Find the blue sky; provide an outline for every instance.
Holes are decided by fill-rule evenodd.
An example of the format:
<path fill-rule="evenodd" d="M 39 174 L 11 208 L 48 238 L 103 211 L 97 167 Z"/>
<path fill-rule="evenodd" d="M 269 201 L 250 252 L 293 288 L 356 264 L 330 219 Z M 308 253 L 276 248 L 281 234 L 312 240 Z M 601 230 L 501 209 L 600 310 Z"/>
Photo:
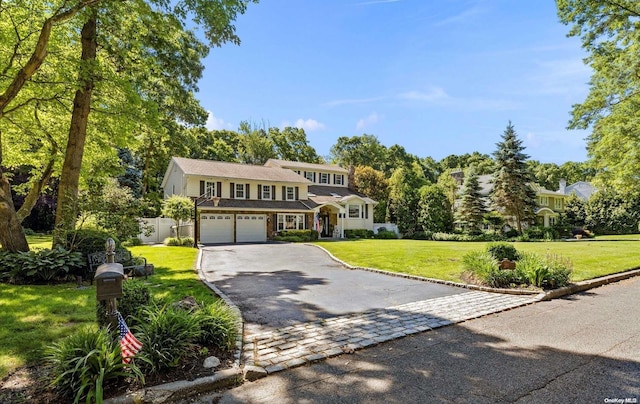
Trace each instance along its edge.
<path fill-rule="evenodd" d="M 439 160 L 448 155 L 474 152 L 492 153 L 510 119 L 532 158 L 544 162 L 586 161 L 585 131 L 566 130 L 572 104 L 582 102 L 587 94 L 590 71 L 582 62 L 584 55 L 578 39 L 565 37 L 569 28 L 558 22 L 554 1 L 483 0 L 263 0 L 258 4 L 250 4 L 247 12 L 236 21 L 237 33 L 242 41 L 241 46 L 227 45 L 213 50 L 205 61 L 205 70 L 198 97 L 210 114 L 207 126 L 211 129 L 236 129 L 243 119 L 264 126 L 296 126 L 304 128 L 310 143 L 320 155 L 327 156 L 339 136 L 375 135 L 384 146 L 401 145 L 410 153 Z"/>

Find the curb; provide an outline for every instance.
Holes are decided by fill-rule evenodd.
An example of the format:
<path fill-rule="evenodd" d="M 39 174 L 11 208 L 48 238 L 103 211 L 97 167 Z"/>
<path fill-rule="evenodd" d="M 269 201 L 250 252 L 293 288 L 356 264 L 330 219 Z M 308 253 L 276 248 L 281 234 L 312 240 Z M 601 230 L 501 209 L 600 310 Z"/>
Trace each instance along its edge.
<path fill-rule="evenodd" d="M 640 269 L 636 268 L 631 270 L 602 277 L 575 283 L 568 286 L 552 290 L 545 293 L 541 300 L 544 301 L 550 300 L 572 294 L 584 291 L 611 283 L 631 278 L 640 275 Z"/>

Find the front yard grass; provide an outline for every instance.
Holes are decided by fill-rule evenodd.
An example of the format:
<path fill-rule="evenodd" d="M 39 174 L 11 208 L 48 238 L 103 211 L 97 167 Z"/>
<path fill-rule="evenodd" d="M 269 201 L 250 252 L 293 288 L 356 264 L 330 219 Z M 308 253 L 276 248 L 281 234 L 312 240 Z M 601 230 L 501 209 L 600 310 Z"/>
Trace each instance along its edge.
<path fill-rule="evenodd" d="M 369 267 L 383 270 L 457 282 L 461 282 L 462 269 L 461 264 L 462 256 L 470 251 L 485 249 L 487 242 L 452 242 L 413 240 L 375 240 L 371 239 L 339 242 L 319 241 L 314 244 L 322 246 L 338 258 L 354 266 Z M 532 242 L 522 242 L 514 243 L 517 250 L 542 254 L 555 254 L 571 259 L 574 269 L 571 280 L 575 282 L 594 278 L 640 267 L 639 241 L 598 241 L 584 241 Z"/>
<path fill-rule="evenodd" d="M 96 327 L 96 295 L 95 284 L 90 286 L 85 282 L 86 289 L 78 289 L 75 283 L 70 283 L 55 285 L 16 285 L 0 284 L 0 367 L 0 380 L 14 369 L 27 365 L 41 365 L 45 348 L 85 326 Z M 207 287 L 200 282 L 197 273 L 193 270 L 198 249 L 184 247 L 144 246 L 130 247 L 133 255 L 141 255 L 147 257 L 147 262 L 155 265 L 155 273 L 146 280 L 150 286 L 154 297 L 165 298 L 175 301 L 187 296 L 193 296 L 199 301 L 211 301 L 216 298 Z M 50 249 L 51 239 L 41 236 L 34 238 L 28 237 L 31 246 L 39 245 Z"/>

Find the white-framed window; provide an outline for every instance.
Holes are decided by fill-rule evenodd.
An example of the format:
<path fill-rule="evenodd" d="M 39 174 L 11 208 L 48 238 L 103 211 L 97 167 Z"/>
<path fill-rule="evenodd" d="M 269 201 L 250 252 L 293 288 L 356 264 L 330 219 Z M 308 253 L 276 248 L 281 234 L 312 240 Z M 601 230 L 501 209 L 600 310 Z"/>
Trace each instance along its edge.
<path fill-rule="evenodd" d="M 352 205 L 350 204 L 348 208 L 348 217 L 351 218 L 360 218 L 361 216 L 361 205 Z"/>
<path fill-rule="evenodd" d="M 219 196 L 220 195 L 216 195 L 216 183 L 207 181 L 206 183 L 205 181 L 205 191 L 206 197 L 210 198 L 215 196 Z"/>
<path fill-rule="evenodd" d="M 344 175 L 336 175 L 335 178 L 335 185 L 344 185 Z"/>
<path fill-rule="evenodd" d="M 305 178 L 310 181 L 313 182 L 314 182 L 314 172 L 305 172 Z"/>
<path fill-rule="evenodd" d="M 555 198 L 554 203 L 555 209 L 562 209 L 563 207 L 562 199 L 560 198 Z"/>
<path fill-rule="evenodd" d="M 262 199 L 268 199 L 266 200 L 272 199 L 272 197 L 271 193 L 272 187 L 269 185 L 262 185 L 261 193 L 262 197 Z"/>
<path fill-rule="evenodd" d="M 320 178 L 319 183 L 322 184 L 329 184 L 329 174 L 327 173 L 320 173 Z"/>
<path fill-rule="evenodd" d="M 245 184 L 235 184 L 235 198 L 238 199 L 244 199 L 245 197 Z"/>
<path fill-rule="evenodd" d="M 549 225 L 552 226 L 556 224 L 556 217 L 549 217 Z"/>
<path fill-rule="evenodd" d="M 549 204 L 549 198 L 546 196 L 542 196 L 540 197 L 539 198 L 541 207 L 542 206 L 548 206 Z"/>
<path fill-rule="evenodd" d="M 285 230 L 301 230 L 305 229 L 305 214 L 278 214 L 277 217 L 278 222 L 277 227 L 278 231 Z"/>
<path fill-rule="evenodd" d="M 286 189 L 286 200 L 295 200 L 295 187 L 291 187 L 287 186 Z"/>

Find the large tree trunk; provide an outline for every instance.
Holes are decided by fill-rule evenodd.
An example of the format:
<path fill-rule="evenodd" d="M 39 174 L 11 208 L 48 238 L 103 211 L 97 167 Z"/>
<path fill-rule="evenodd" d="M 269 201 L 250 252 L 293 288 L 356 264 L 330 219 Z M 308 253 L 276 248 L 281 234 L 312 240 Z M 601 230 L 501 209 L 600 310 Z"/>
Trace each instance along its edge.
<path fill-rule="evenodd" d="M 66 245 L 66 234 L 74 229 L 78 213 L 77 205 L 79 180 L 91 103 L 91 98 L 95 82 L 95 70 L 97 43 L 97 32 L 96 27 L 97 19 L 95 9 L 82 29 L 81 34 L 82 54 L 81 58 L 82 62 L 79 80 L 81 87 L 76 91 L 68 140 L 59 184 L 53 245 Z"/>
<path fill-rule="evenodd" d="M 22 227 L 16 213 L 12 198 L 11 189 L 11 185 L 0 168 L 0 241 L 3 250 L 14 252 L 21 251 L 29 251 L 29 246 Z M 1 153 L 0 155 L 0 163 L 1 161 Z"/>

